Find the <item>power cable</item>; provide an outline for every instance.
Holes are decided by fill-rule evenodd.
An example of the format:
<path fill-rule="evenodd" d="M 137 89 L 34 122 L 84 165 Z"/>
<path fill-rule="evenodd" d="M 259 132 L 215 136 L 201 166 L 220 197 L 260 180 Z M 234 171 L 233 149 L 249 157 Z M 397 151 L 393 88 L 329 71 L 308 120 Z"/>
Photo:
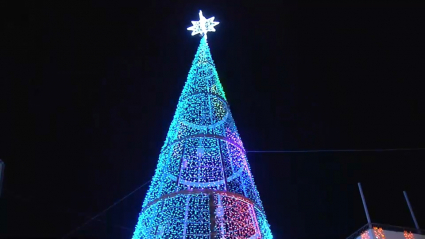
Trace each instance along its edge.
<path fill-rule="evenodd" d="M 73 234 L 74 232 L 79 230 L 104 213 L 121 202 L 146 185 L 151 181 L 149 180 L 125 196 L 114 203 L 110 206 L 99 213 L 88 220 L 78 227 L 72 230 L 68 233 L 63 236 L 62 239 L 64 239 Z"/>
<path fill-rule="evenodd" d="M 56 207 L 50 208 L 52 209 L 56 212 L 71 214 L 80 216 L 84 216 L 86 219 L 90 218 L 89 214 L 87 213 L 85 213 L 79 212 L 73 209 L 61 207 L 62 208 Z M 35 199 L 31 199 L 28 197 L 24 197 L 13 192 L 10 191 L 6 194 L 11 195 L 22 202 L 29 203 L 38 203 L 33 200 Z M 112 226 L 129 231 L 132 231 L 132 229 L 120 225 L 114 224 Z M 105 221 L 100 219 L 96 219 L 96 221 L 100 222 L 105 224 L 106 222 Z"/>
<path fill-rule="evenodd" d="M 249 153 L 312 153 L 333 152 L 374 152 L 395 151 L 418 151 L 425 150 L 425 148 L 392 148 L 388 149 L 335 149 L 315 150 L 268 150 L 248 151 L 245 152 Z"/>

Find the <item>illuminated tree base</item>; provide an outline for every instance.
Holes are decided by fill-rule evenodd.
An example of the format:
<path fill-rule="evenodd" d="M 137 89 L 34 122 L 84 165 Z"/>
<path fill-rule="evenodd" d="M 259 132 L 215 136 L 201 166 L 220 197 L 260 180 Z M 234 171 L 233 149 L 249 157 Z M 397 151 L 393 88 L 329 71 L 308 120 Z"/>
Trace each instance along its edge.
<path fill-rule="evenodd" d="M 212 238 L 250 238 L 252 239 L 263 238 L 260 227 L 265 225 L 268 226 L 264 215 L 259 208 L 256 208 L 254 203 L 249 199 L 241 195 L 224 191 L 219 191 L 204 189 L 192 189 L 166 195 L 150 203 L 140 214 L 139 223 L 136 228 L 139 234 L 133 236 L 136 238 L 203 238 L 207 239 Z"/>

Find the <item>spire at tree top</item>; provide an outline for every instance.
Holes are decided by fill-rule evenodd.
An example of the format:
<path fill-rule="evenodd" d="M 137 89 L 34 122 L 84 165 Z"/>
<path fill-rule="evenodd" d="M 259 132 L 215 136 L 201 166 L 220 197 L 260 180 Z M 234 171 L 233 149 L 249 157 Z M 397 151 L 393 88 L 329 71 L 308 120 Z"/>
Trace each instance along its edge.
<path fill-rule="evenodd" d="M 194 26 L 192 26 L 186 29 L 192 31 L 192 35 L 195 35 L 199 33 L 200 35 L 205 37 L 206 39 L 207 37 L 207 32 L 211 31 L 214 32 L 215 32 L 215 30 L 214 26 L 218 25 L 220 23 L 218 22 L 214 22 L 215 17 L 210 17 L 212 18 L 206 19 L 203 15 L 201 9 L 199 13 L 200 20 L 198 21 L 191 21 L 193 25 Z"/>

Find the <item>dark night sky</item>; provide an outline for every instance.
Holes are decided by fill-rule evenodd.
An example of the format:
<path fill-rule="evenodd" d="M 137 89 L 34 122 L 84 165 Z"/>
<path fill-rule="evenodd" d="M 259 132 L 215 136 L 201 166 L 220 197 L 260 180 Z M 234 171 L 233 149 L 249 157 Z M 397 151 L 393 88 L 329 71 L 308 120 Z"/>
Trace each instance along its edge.
<path fill-rule="evenodd" d="M 186 30 L 202 8 L 205 16 L 215 16 L 220 23 L 207 39 L 241 136 L 247 150 L 371 149 L 378 148 L 425 148 L 424 105 L 425 49 L 424 6 L 416 5 L 362 2 L 344 3 L 311 3 L 292 1 L 169 1 L 55 1 L 1 2 L 2 15 L 0 58 L 0 158 L 6 162 L 4 193 L 1 203 L 0 236 L 61 237 L 153 177 L 157 159 L 200 39 Z M 425 196 L 422 192 L 425 179 L 425 150 L 386 152 L 302 153 L 280 154 L 247 154 L 275 238 L 344 238 L 366 223 L 356 183 L 361 181 L 373 222 L 414 227 L 401 191 L 408 192 L 420 225 L 425 228 Z M 72 236 L 77 237 L 130 238 L 147 188 L 144 187 Z"/>

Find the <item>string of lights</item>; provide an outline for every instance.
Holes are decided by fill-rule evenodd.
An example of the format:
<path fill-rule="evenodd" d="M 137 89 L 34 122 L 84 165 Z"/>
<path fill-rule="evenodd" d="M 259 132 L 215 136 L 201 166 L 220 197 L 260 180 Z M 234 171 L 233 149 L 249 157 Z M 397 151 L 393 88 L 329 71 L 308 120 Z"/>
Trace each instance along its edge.
<path fill-rule="evenodd" d="M 371 239 L 370 234 L 369 236 L 369 231 L 367 230 L 361 233 L 361 239 Z"/>
<path fill-rule="evenodd" d="M 386 238 L 384 234 L 384 230 L 382 228 L 374 227 L 373 228 L 374 235 L 376 239 L 384 239 Z"/>
<path fill-rule="evenodd" d="M 380 227 L 373 227 L 373 230 L 366 230 L 361 233 L 360 238 L 363 239 L 369 239 L 373 238 L 380 239 L 384 239 L 386 238 L 384 232 L 384 230 Z M 404 229 L 403 235 L 405 239 L 414 239 L 414 234 L 405 230 Z"/>
<path fill-rule="evenodd" d="M 410 232 L 404 231 L 404 235 L 405 239 L 414 239 L 414 236 L 412 232 Z"/>

